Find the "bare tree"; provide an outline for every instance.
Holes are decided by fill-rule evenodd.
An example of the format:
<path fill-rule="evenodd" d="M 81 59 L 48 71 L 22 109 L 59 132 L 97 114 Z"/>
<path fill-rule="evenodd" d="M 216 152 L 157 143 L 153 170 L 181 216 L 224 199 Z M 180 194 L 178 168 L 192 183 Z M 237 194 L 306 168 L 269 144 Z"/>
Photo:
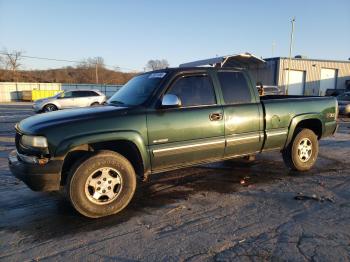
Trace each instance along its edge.
<path fill-rule="evenodd" d="M 3 57 L 1 55 L 0 57 L 0 69 L 5 69 L 5 62 Z"/>
<path fill-rule="evenodd" d="M 92 72 L 95 71 L 95 79 L 96 83 L 99 83 L 99 75 L 98 71 L 105 68 L 104 59 L 101 57 L 91 57 L 82 61 L 78 66 L 78 68 L 83 69 L 90 69 L 92 74 L 93 76 L 93 73 Z"/>
<path fill-rule="evenodd" d="M 169 64 L 167 60 L 165 59 L 160 59 L 162 60 L 156 59 L 154 60 L 149 60 L 146 65 L 146 68 L 148 71 L 162 69 L 169 67 Z"/>
<path fill-rule="evenodd" d="M 17 76 L 17 71 L 20 67 L 22 65 L 20 62 L 23 52 L 21 51 L 17 51 L 15 50 L 10 53 L 6 49 L 2 51 L 2 53 L 5 57 L 3 58 L 3 62 L 5 65 L 5 69 L 10 70 L 11 70 L 13 78 L 14 81 L 18 81 Z"/>
<path fill-rule="evenodd" d="M 96 64 L 99 68 L 103 68 L 105 67 L 104 60 L 102 57 L 89 57 L 89 58 L 82 60 L 82 62 L 76 67 L 79 68 L 84 68 L 82 69 L 91 68 L 95 68 L 96 66 Z"/>

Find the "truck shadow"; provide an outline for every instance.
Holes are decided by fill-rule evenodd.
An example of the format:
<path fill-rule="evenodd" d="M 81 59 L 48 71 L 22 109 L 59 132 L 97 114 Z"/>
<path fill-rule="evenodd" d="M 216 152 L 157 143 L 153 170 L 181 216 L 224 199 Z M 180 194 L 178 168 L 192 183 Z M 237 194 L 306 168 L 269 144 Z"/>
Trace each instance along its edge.
<path fill-rule="evenodd" d="M 62 196 L 32 193 L 37 195 L 38 201 L 23 208 L 19 208 L 17 213 L 13 210 L 9 219 L 2 217 L 0 224 L 5 225 L 4 219 L 11 220 L 6 226 L 1 226 L 2 230 L 21 233 L 27 236 L 26 239 L 31 242 L 41 241 L 79 233 L 86 233 L 105 228 L 112 228 L 125 227 L 131 229 L 138 226 L 138 220 L 156 214 L 165 214 L 175 203 L 185 200 L 191 201 L 190 198 L 195 197 L 199 194 L 205 196 L 209 194 L 238 194 L 242 191 L 256 188 L 267 183 L 272 183 L 277 180 L 289 179 L 288 172 L 281 161 L 269 158 L 259 158 L 252 163 L 237 159 L 213 164 L 183 169 L 151 176 L 150 180 L 139 187 L 136 196 L 126 209 L 117 215 L 98 219 L 87 219 L 78 214 Z M 305 173 L 299 176 L 305 176 L 310 174 Z"/>

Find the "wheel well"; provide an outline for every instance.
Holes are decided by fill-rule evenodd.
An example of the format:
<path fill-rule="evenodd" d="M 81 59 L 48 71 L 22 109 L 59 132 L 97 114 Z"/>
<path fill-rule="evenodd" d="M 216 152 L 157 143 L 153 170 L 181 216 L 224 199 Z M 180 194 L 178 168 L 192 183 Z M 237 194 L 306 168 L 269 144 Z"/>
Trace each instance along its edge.
<path fill-rule="evenodd" d="M 115 141 L 101 142 L 95 143 L 82 145 L 75 148 L 67 154 L 64 160 L 62 170 L 62 174 L 61 185 L 65 185 L 68 174 L 72 166 L 84 160 L 90 156 L 94 151 L 105 150 L 110 150 L 116 152 L 120 154 L 130 161 L 134 169 L 137 176 L 142 179 L 144 175 L 144 168 L 141 155 L 136 145 L 130 141 L 122 140 Z"/>
<path fill-rule="evenodd" d="M 52 105 L 56 107 L 57 108 L 58 108 L 57 105 L 51 102 L 50 102 L 46 104 L 42 107 L 44 108 L 49 105 Z"/>
<path fill-rule="evenodd" d="M 318 139 L 320 139 L 322 135 L 322 124 L 320 120 L 316 119 L 307 119 L 299 122 L 296 127 L 295 130 L 302 128 L 306 128 L 311 130 L 317 135 Z"/>

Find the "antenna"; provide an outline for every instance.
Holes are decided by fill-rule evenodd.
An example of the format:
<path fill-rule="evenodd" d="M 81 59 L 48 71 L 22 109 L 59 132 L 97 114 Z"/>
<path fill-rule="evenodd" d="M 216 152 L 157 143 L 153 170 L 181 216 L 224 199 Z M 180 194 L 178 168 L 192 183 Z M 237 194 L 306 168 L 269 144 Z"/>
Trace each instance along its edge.
<path fill-rule="evenodd" d="M 289 76 L 290 74 L 291 60 L 292 52 L 294 33 L 294 24 L 296 20 L 295 21 L 295 16 L 291 21 L 292 27 L 291 31 L 290 44 L 289 53 L 288 70 L 287 82 L 286 89 L 286 95 L 288 95 L 289 82 L 290 78 Z"/>

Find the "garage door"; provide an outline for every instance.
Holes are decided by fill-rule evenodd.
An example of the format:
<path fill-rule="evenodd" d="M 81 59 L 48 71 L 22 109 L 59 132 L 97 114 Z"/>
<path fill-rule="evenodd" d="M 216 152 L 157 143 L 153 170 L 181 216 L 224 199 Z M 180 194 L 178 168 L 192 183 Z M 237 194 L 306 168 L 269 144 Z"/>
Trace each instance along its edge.
<path fill-rule="evenodd" d="M 305 77 L 305 73 L 304 71 L 290 70 L 289 73 L 289 78 L 288 95 L 303 95 L 304 93 Z M 285 70 L 285 75 L 284 77 L 286 85 L 287 85 L 288 79 L 288 70 Z"/>
<path fill-rule="evenodd" d="M 322 68 L 321 71 L 321 75 L 320 86 L 319 95 L 324 96 L 327 89 L 334 89 L 336 88 L 336 84 L 337 70 L 335 69 Z"/>

